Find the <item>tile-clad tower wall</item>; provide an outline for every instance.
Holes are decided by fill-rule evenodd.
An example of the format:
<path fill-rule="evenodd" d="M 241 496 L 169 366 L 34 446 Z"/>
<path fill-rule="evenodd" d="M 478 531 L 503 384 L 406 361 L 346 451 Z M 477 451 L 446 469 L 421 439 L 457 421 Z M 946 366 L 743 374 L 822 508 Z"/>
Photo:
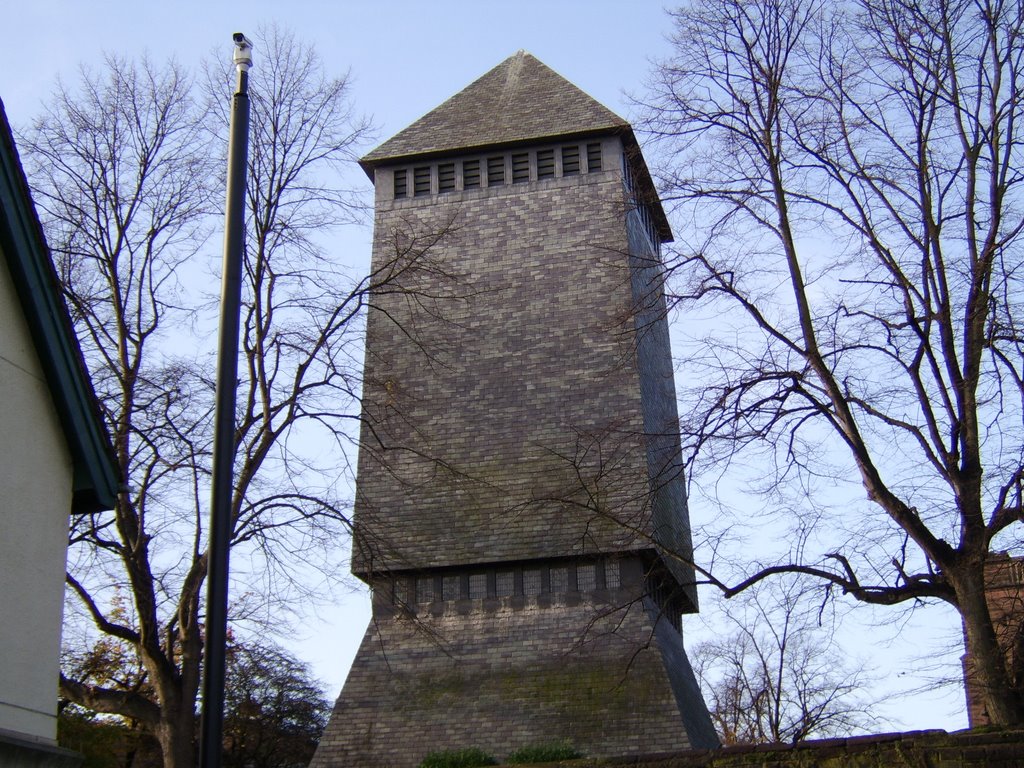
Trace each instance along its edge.
<path fill-rule="evenodd" d="M 667 318 L 666 300 L 663 289 L 664 269 L 658 249 L 651 241 L 648 227 L 644 227 L 639 207 L 630 204 L 625 220 L 630 255 L 636 359 L 642 406 L 644 439 L 648 463 L 650 524 L 654 539 L 667 556 L 664 561 L 695 610 L 698 603 L 693 570 L 688 561 L 692 554 L 692 542 L 683 471 L 673 363 Z"/>
<path fill-rule="evenodd" d="M 363 573 L 652 548 L 654 537 L 651 461 L 665 463 L 665 447 L 648 446 L 654 412 L 658 436 L 666 434 L 665 407 L 644 410 L 641 362 L 648 363 L 651 393 L 661 399 L 671 388 L 671 371 L 653 370 L 649 343 L 643 360 L 638 354 L 637 282 L 630 257 L 619 143 L 614 137 L 604 140 L 604 170 L 572 176 L 398 200 L 390 199 L 391 173 L 379 169 L 374 266 L 380 269 L 413 234 L 428 243 L 432 232 L 451 229 L 432 249 L 440 271 L 415 274 L 415 291 L 449 298 L 424 304 L 419 298 L 400 294 L 379 297 L 368 319 L 364 425 L 356 510 L 358 548 L 353 570 Z M 662 517 L 686 525 L 681 486 L 672 489 L 679 503 L 662 503 Z"/>
<path fill-rule="evenodd" d="M 503 759 L 514 748 L 567 739 L 592 757 L 615 757 L 718 744 L 683 647 L 679 614 L 696 608 L 677 419 L 658 247 L 671 233 L 628 124 L 525 52 L 520 51 L 362 159 L 376 186 L 372 279 L 388 278 L 369 298 L 352 570 L 374 589 L 374 616 L 312 763 L 317 767 L 413 768 L 428 751 L 479 746 Z"/>
<path fill-rule="evenodd" d="M 325 733 L 311 767 L 356 766 L 363 768 L 397 768 L 417 766 L 428 751 L 479 747 L 501 760 L 518 747 L 567 740 L 586 755 L 651 754 L 714 744 L 715 734 L 694 703 L 701 700 L 677 632 L 649 601 L 638 599 L 634 588 L 536 598 L 504 598 L 437 603 L 413 613 L 380 614 L 367 630 L 358 658 L 332 716 L 332 727 Z"/>

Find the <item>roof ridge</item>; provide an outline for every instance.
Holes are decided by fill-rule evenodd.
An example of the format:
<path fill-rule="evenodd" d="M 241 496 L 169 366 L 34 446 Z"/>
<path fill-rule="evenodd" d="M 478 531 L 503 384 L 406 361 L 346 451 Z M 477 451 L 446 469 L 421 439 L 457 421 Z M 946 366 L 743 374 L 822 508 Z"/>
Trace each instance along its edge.
<path fill-rule="evenodd" d="M 544 140 L 566 135 L 630 129 L 627 122 L 525 50 L 521 49 L 509 57 L 363 157 L 360 164 L 372 175 L 372 168 L 386 161 L 420 155 L 464 151 L 491 146 Z"/>

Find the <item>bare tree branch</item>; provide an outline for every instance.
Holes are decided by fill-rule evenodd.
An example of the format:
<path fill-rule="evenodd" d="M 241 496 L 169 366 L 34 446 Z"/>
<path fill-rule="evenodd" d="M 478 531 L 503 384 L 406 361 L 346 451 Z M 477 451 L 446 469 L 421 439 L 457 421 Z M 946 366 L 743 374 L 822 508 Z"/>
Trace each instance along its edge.
<path fill-rule="evenodd" d="M 706 470 L 756 464 L 767 501 L 798 498 L 792 525 L 799 529 L 827 503 L 807 492 L 818 483 L 824 493 L 856 475 L 866 503 L 819 530 L 817 551 L 757 567 L 724 592 L 731 595 L 785 572 L 812 576 L 864 602 L 889 605 L 935 597 L 957 607 L 996 722 L 1024 723 L 1024 689 L 1006 667 L 984 599 L 984 563 L 992 547 L 1019 544 L 1024 433 L 1024 341 L 1014 314 L 1021 305 L 1019 270 L 1022 226 L 1020 117 L 1024 62 L 1024 11 L 1018 4 L 963 0 L 862 0 L 847 6 L 815 0 L 716 0 L 675 11 L 674 54 L 657 66 L 645 101 L 646 125 L 665 159 L 661 182 L 685 233 L 670 282 L 678 308 L 713 311 L 717 323 L 684 352 L 698 387 L 684 397 L 683 443 L 695 484 Z"/>

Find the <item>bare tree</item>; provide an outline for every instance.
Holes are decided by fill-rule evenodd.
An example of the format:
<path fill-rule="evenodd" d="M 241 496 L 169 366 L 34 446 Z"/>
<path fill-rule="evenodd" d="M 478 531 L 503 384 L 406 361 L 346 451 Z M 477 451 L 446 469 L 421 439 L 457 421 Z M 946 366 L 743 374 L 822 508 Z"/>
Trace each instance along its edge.
<path fill-rule="evenodd" d="M 810 738 L 846 735 L 872 725 L 871 704 L 863 698 L 869 683 L 861 666 L 845 657 L 834 641 L 832 630 L 820 622 L 821 613 L 807 602 L 807 590 L 798 583 L 783 583 L 780 579 L 744 595 L 737 605 L 728 605 L 727 622 L 732 631 L 695 647 L 693 655 L 694 666 L 712 717 L 724 745 L 785 742 L 794 743 Z"/>
<path fill-rule="evenodd" d="M 166 768 L 192 767 L 202 638 L 201 590 L 207 569 L 206 533 L 213 383 L 208 342 L 211 299 L 196 285 L 205 279 L 197 259 L 216 226 L 226 122 L 227 73 L 208 76 L 211 99 L 200 99 L 182 68 L 109 59 L 103 73 L 84 72 L 78 90 L 59 87 L 52 105 L 22 140 L 41 213 L 127 484 L 114 511 L 74 520 L 67 582 L 74 597 L 70 611 L 91 620 L 94 632 L 131 647 L 142 665 L 139 686 L 111 686 L 75 677 L 71 667 L 61 679 L 61 696 L 92 710 L 126 716 L 144 725 L 159 740 Z M 260 61 L 251 74 L 252 115 L 239 398 L 233 503 L 233 572 L 250 590 L 234 602 L 248 612 L 286 605 L 303 586 L 291 576 L 299 565 L 329 567 L 325 556 L 345 540 L 349 525 L 345 449 L 357 418 L 363 308 L 371 295 L 387 291 L 397 277 L 434 269 L 427 240 L 396 251 L 394 260 L 367 277 L 351 279 L 326 249 L 336 225 L 353 220 L 359 199 L 340 185 L 340 173 L 367 132 L 367 123 L 353 112 L 347 79 L 326 77 L 316 52 L 275 28 L 259 37 Z M 119 588 L 126 597 L 124 610 L 116 610 L 112 599 Z"/>
<path fill-rule="evenodd" d="M 1024 347 L 1017 317 L 1021 304 L 1021 143 L 1018 139 L 1024 81 L 1024 4 L 997 0 L 863 0 L 846 4 L 815 0 L 712 0 L 674 12 L 674 54 L 656 69 L 647 104 L 647 123 L 664 153 L 663 189 L 676 208 L 682 244 L 673 267 L 676 299 L 695 313 L 712 308 L 716 320 L 689 351 L 690 379 L 700 383 L 684 400 L 683 438 L 695 473 L 745 464 L 763 473 L 763 501 L 805 534 L 792 538 L 803 545 L 757 567 L 726 593 L 732 595 L 780 571 L 808 574 L 862 602 L 885 605 L 941 599 L 958 609 L 988 710 L 997 724 L 1024 723 L 1024 683 L 1006 666 L 984 598 L 984 563 L 994 547 L 1019 546 L 1024 470 Z M 828 495 L 852 477 L 863 486 L 864 500 L 828 510 Z"/>
<path fill-rule="evenodd" d="M 298 765 L 306 765 L 312 758 L 332 708 L 319 682 L 312 678 L 307 666 L 283 650 L 265 641 L 233 644 L 229 646 L 225 710 L 225 767 L 230 768 L 292 768 Z"/>
<path fill-rule="evenodd" d="M 252 768 L 275 768 L 305 764 L 311 759 L 331 708 L 321 687 L 305 665 L 263 636 L 243 642 L 228 637 L 226 675 L 224 765 Z M 133 767 L 160 765 L 160 749 L 148 725 L 125 716 L 97 715 L 64 698 L 60 716 L 61 744 L 85 754 L 87 764 Z M 153 695 L 136 645 L 104 634 L 95 644 L 69 650 L 62 662 L 66 673 L 81 682 L 127 694 L 143 690 L 148 697 Z M 126 620 L 115 601 L 115 615 L 118 620 Z"/>
<path fill-rule="evenodd" d="M 115 447 L 119 466 L 131 486 L 120 493 L 115 511 L 72 520 L 67 583 L 99 632 L 138 647 L 151 697 L 141 685 L 119 690 L 62 677 L 61 695 L 96 711 L 118 713 L 149 726 L 163 744 L 167 766 L 189 764 L 200 659 L 199 588 L 205 568 L 199 537 L 199 497 L 208 440 L 203 423 L 210 401 L 189 362 L 176 360 L 159 348 L 170 327 L 189 327 L 178 275 L 203 246 L 211 205 L 211 168 L 203 139 L 204 112 L 191 96 L 191 82 L 176 64 L 163 68 L 109 58 L 103 74 L 84 72 L 78 93 L 61 87 L 46 114 L 36 122 L 25 142 L 30 175 L 64 289 Z M 163 552 L 171 539 L 176 550 L 189 519 L 196 520 L 192 557 Z M 109 590 L 122 586 L 131 597 L 131 611 L 116 608 Z"/>

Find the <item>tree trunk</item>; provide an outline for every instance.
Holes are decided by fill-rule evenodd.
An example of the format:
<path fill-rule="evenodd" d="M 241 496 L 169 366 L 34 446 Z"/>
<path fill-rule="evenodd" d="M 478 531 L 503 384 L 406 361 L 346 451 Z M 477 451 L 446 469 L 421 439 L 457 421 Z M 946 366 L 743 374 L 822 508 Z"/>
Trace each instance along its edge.
<path fill-rule="evenodd" d="M 1010 726 L 1024 725 L 1024 698 L 1014 686 L 1009 675 L 1006 654 L 1000 645 L 990 615 L 986 599 L 983 567 L 967 566 L 947 573 L 956 593 L 963 622 L 968 663 L 972 669 L 977 690 L 980 694 L 989 718 L 993 725 Z"/>
<path fill-rule="evenodd" d="M 196 730 L 195 715 L 177 703 L 173 705 L 163 703 L 160 722 L 156 730 L 156 735 L 161 747 L 164 768 L 195 768 L 196 762 L 194 743 Z"/>
<path fill-rule="evenodd" d="M 196 697 L 182 697 L 175 680 L 167 681 L 159 693 L 160 699 L 160 722 L 157 726 L 156 731 L 164 761 L 164 768 L 196 768 Z"/>

